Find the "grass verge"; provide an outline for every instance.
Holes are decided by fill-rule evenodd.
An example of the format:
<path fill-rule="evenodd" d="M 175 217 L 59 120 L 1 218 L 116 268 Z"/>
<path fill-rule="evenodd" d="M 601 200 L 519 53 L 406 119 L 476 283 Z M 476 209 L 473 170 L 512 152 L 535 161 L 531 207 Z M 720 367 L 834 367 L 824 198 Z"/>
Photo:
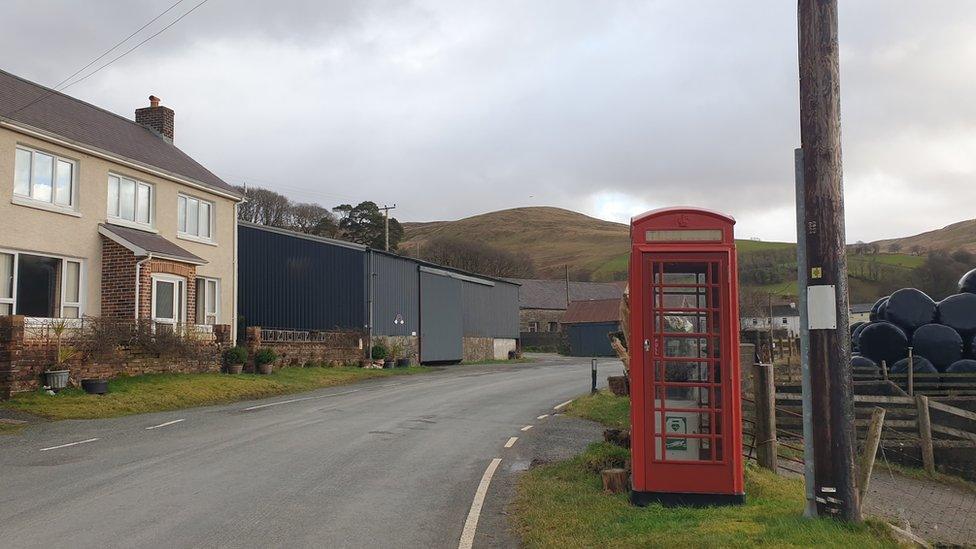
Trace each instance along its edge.
<path fill-rule="evenodd" d="M 93 419 L 169 410 L 239 401 L 292 393 L 345 384 L 367 379 L 422 373 L 431 369 L 423 367 L 388 369 L 333 368 L 311 368 L 285 367 L 268 376 L 249 374 L 233 375 L 215 374 L 154 374 L 113 379 L 109 383 L 109 393 L 105 395 L 89 395 L 80 389 L 67 389 L 52 397 L 40 391 L 18 394 L 0 406 L 52 419 Z"/>
<path fill-rule="evenodd" d="M 521 478 L 513 508 L 517 528 L 526 547 L 810 547 L 898 547 L 883 524 L 871 521 L 856 525 L 825 519 L 810 520 L 802 517 L 803 501 L 802 480 L 785 478 L 749 465 L 745 472 L 747 503 L 741 506 L 705 508 L 667 508 L 657 505 L 640 508 L 629 503 L 627 494 L 611 495 L 603 491 L 598 471 L 609 466 L 620 466 L 629 456 L 629 451 L 606 443 L 594 443 L 581 455 L 569 460 L 532 469 Z M 603 393 L 578 399 L 568 409 L 568 414 L 600 421 L 615 427 L 627 427 L 629 423 L 628 399 Z"/>
<path fill-rule="evenodd" d="M 0 422 L 0 436 L 5 435 L 11 435 L 18 434 L 26 428 L 28 424 L 13 424 Z"/>

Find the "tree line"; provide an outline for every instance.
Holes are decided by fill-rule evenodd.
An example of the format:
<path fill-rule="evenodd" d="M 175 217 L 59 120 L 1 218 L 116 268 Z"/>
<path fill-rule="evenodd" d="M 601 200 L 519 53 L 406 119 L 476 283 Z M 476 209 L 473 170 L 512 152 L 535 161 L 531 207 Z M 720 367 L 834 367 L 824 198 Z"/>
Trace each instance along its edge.
<path fill-rule="evenodd" d="M 384 215 L 375 202 L 365 200 L 356 205 L 342 204 L 330 210 L 316 203 L 294 202 L 284 195 L 268 189 L 252 187 L 237 187 L 247 198 L 239 207 L 237 216 L 240 220 L 272 227 L 281 228 L 312 235 L 351 241 L 377 249 L 385 249 L 385 230 Z M 389 232 L 390 250 L 395 252 L 404 236 L 403 226 L 392 216 L 389 220 Z"/>

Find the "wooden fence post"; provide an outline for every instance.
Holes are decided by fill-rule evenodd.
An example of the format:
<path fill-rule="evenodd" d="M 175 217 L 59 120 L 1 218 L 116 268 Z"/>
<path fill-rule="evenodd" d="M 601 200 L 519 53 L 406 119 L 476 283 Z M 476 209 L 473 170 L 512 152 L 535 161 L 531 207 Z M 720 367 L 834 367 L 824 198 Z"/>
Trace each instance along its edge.
<path fill-rule="evenodd" d="M 935 473 L 935 465 L 931 423 L 928 397 L 923 395 L 916 396 L 917 414 L 917 421 L 921 442 L 921 450 L 923 465 L 925 470 L 930 473 Z"/>
<path fill-rule="evenodd" d="M 883 425 L 886 411 L 885 408 L 876 406 L 873 410 L 864 445 L 864 449 L 859 466 L 859 470 L 860 476 L 858 485 L 859 491 L 859 499 L 863 503 L 868 490 L 875 460 L 882 433 Z"/>
<path fill-rule="evenodd" d="M 755 432 L 755 443 L 757 451 L 757 460 L 760 466 L 777 472 L 777 451 L 774 377 L 772 364 L 766 364 L 758 363 L 753 366 L 753 387 L 756 417 Z"/>

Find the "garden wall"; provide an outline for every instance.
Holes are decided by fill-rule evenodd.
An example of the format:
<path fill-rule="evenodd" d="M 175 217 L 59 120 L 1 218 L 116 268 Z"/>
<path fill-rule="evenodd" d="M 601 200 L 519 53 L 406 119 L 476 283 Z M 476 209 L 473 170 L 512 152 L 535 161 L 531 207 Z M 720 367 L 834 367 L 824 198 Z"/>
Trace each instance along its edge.
<path fill-rule="evenodd" d="M 64 369 L 69 370 L 69 386 L 78 386 L 82 379 L 107 379 L 121 375 L 137 375 L 153 373 L 189 373 L 218 372 L 221 366 L 221 352 L 231 345 L 229 325 L 214 326 L 213 333 L 194 340 L 187 347 L 188 351 L 175 354 L 162 354 L 131 346 L 118 346 L 110 353 L 97 354 L 87 350 L 86 332 L 79 328 L 66 335 L 62 346 L 77 349 L 76 355 L 65 361 Z M 35 390 L 44 386 L 44 371 L 57 361 L 57 343 L 45 329 L 33 329 L 24 316 L 0 316 L 0 399 L 5 399 L 16 393 Z"/>
<path fill-rule="evenodd" d="M 363 345 L 363 334 L 358 331 L 303 331 L 264 329 L 260 327 L 252 326 L 245 329 L 245 344 L 249 352 L 249 362 L 245 367 L 245 371 L 254 371 L 253 357 L 258 349 L 267 348 L 275 351 L 277 359 L 273 365 L 276 368 L 287 366 L 301 366 L 307 363 L 324 363 L 333 366 L 355 365 L 365 357 Z"/>

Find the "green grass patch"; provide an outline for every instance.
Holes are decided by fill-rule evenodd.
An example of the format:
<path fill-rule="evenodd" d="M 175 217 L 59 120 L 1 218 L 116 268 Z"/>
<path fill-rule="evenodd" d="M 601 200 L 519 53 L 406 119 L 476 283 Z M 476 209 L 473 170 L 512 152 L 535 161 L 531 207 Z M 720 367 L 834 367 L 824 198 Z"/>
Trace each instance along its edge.
<path fill-rule="evenodd" d="M 423 367 L 387 369 L 333 368 L 313 368 L 285 367 L 270 375 L 243 374 L 239 375 L 211 374 L 154 374 L 113 379 L 109 383 L 109 393 L 105 395 L 89 395 L 80 389 L 67 389 L 52 397 L 40 391 L 18 394 L 0 406 L 52 419 L 88 419 L 113 417 L 254 399 L 345 384 L 367 379 L 421 373 L 431 369 Z"/>
<path fill-rule="evenodd" d="M 27 424 L 13 424 L 0 422 L 0 436 L 5 435 L 11 435 L 18 434 L 27 428 Z"/>
<path fill-rule="evenodd" d="M 630 456 L 629 451 L 603 442 L 593 444 L 582 454 L 570 460 L 531 469 L 520 480 L 513 508 L 516 527 L 526 547 L 582 548 L 587 547 L 854 547 L 869 548 L 898 546 L 882 523 L 873 520 L 860 524 L 848 524 L 828 519 L 807 519 L 803 517 L 804 498 L 802 480 L 786 478 L 750 465 L 745 469 L 746 505 L 706 508 L 666 508 L 657 504 L 642 508 L 631 505 L 626 494 L 610 495 L 603 491 L 599 471 L 611 467 L 621 467 Z M 594 420 L 616 428 L 629 428 L 629 399 L 601 392 L 576 399 L 566 410 L 569 415 Z"/>
<path fill-rule="evenodd" d="M 603 491 L 599 474 L 592 469 L 594 461 L 616 450 L 606 449 L 607 443 L 593 444 L 583 455 L 561 463 L 534 468 L 521 478 L 514 506 L 516 526 L 526 547 L 755 547 L 898 547 L 884 526 L 874 520 L 855 525 L 828 519 L 807 519 L 802 516 L 804 502 L 802 480 L 785 478 L 748 465 L 745 472 L 747 500 L 746 505 L 708 508 L 667 508 L 657 505 L 640 508 L 629 503 L 627 494 L 610 495 Z"/>
<path fill-rule="evenodd" d="M 571 403 L 566 410 L 567 415 L 578 417 L 598 422 L 613 428 L 624 429 L 630 429 L 630 401 L 628 397 L 616 396 L 608 391 L 601 391 L 597 393 L 578 398 Z"/>

